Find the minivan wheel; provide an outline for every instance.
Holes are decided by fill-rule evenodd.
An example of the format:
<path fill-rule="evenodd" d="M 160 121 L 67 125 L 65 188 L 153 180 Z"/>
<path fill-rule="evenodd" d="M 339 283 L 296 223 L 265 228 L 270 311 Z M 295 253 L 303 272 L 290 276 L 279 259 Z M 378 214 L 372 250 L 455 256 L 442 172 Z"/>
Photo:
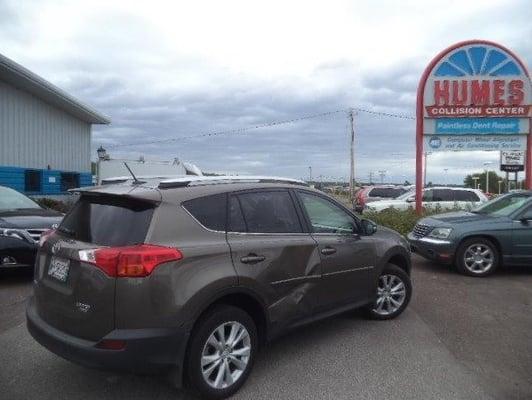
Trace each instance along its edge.
<path fill-rule="evenodd" d="M 370 318 L 381 320 L 393 319 L 401 314 L 407 306 L 410 300 L 412 292 L 412 287 L 410 277 L 404 270 L 393 264 L 387 264 L 378 279 L 376 299 L 374 303 L 367 307 L 367 311 Z"/>
<path fill-rule="evenodd" d="M 233 306 L 221 305 L 212 309 L 205 314 L 198 323 L 192 335 L 188 355 L 188 366 L 187 371 L 190 382 L 204 397 L 212 399 L 221 399 L 230 396 L 239 390 L 246 380 L 252 368 L 258 342 L 256 327 L 253 320 L 245 311 Z"/>
<path fill-rule="evenodd" d="M 497 268 L 499 264 L 499 254 L 495 245 L 488 239 L 478 237 L 465 240 L 459 247 L 456 258 L 456 266 L 459 272 L 466 275 L 478 277 L 484 277 L 494 272 Z"/>

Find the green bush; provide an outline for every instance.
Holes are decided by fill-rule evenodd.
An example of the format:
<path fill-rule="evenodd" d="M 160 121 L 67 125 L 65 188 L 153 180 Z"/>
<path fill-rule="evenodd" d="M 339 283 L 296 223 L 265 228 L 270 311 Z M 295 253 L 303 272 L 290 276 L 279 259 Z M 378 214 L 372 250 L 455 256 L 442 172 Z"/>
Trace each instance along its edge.
<path fill-rule="evenodd" d="M 458 207 L 451 209 L 445 209 L 445 210 L 438 206 L 433 209 L 424 209 L 422 215 L 418 216 L 413 208 L 410 208 L 406 210 L 399 210 L 392 208 L 387 209 L 380 212 L 367 212 L 363 214 L 363 218 L 371 220 L 378 224 L 392 229 L 404 235 L 412 231 L 418 220 L 428 216 L 445 212 L 460 211 Z"/>

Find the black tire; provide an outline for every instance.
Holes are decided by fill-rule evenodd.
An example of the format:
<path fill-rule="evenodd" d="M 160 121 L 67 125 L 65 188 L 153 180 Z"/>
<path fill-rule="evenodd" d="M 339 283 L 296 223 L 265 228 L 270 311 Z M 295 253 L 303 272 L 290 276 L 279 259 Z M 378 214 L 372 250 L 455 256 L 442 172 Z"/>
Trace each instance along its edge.
<path fill-rule="evenodd" d="M 460 245 L 456 255 L 455 264 L 456 267 L 459 272 L 465 275 L 477 277 L 484 277 L 493 273 L 500 265 L 500 255 L 497 247 L 491 240 L 481 237 L 473 237 L 465 240 Z M 475 247 L 482 249 L 488 249 L 492 256 L 492 261 L 489 267 L 483 264 L 478 266 L 478 270 L 475 270 L 475 265 L 471 266 L 466 260 L 466 253 L 472 255 L 468 250 Z"/>
<path fill-rule="evenodd" d="M 405 310 L 409 303 L 412 295 L 412 286 L 410 276 L 402 269 L 394 264 L 388 263 L 384 268 L 379 277 L 376 290 L 378 291 L 385 277 L 395 277 L 393 281 L 397 286 L 399 281 L 403 283 L 404 289 L 404 297 L 398 297 L 394 294 L 389 301 L 384 301 L 385 304 L 383 308 L 388 304 L 392 305 L 392 299 L 395 301 L 401 300 L 400 306 L 396 309 L 387 313 L 384 312 L 385 310 L 378 311 L 379 297 L 377 297 L 374 303 L 366 307 L 366 314 L 369 318 L 377 320 L 389 320 L 397 317 Z M 399 293 L 398 291 L 394 293 Z"/>
<path fill-rule="evenodd" d="M 187 374 L 190 385 L 201 394 L 202 398 L 213 399 L 222 399 L 230 396 L 237 392 L 247 379 L 252 369 L 255 357 L 258 347 L 258 338 L 256 326 L 252 318 L 243 310 L 233 306 L 221 305 L 213 308 L 206 312 L 198 322 L 192 334 L 188 350 L 187 363 Z M 249 359 L 245 368 L 239 377 L 231 385 L 224 388 L 216 388 L 210 385 L 203 375 L 201 362 L 203 351 L 209 338 L 221 324 L 237 322 L 244 327 L 249 335 L 250 347 Z M 216 375 L 217 368 L 212 373 Z M 236 367 L 231 363 L 232 368 Z"/>

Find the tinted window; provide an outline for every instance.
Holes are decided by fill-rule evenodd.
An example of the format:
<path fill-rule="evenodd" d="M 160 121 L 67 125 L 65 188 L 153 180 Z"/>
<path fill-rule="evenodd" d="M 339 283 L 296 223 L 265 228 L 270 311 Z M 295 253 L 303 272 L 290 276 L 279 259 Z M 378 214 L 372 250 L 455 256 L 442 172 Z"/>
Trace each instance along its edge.
<path fill-rule="evenodd" d="M 219 231 L 225 231 L 226 217 L 226 194 L 219 194 L 195 199 L 184 202 L 183 205 L 187 211 L 188 211 L 204 226 L 209 229 Z"/>
<path fill-rule="evenodd" d="M 356 226 L 353 217 L 331 202 L 321 197 L 303 192 L 300 192 L 300 196 L 310 221 L 312 227 L 312 231 L 316 233 L 330 233 L 351 234 L 355 232 Z"/>
<path fill-rule="evenodd" d="M 448 189 L 434 189 L 433 192 L 433 200 L 431 201 L 450 202 L 455 201 L 455 199 L 453 193 L 455 191 Z"/>
<path fill-rule="evenodd" d="M 247 228 L 242 212 L 239 200 L 237 196 L 231 196 L 229 206 L 229 224 L 228 231 L 233 232 L 247 232 Z"/>
<path fill-rule="evenodd" d="M 473 202 L 479 202 L 480 200 L 477 194 L 473 192 L 466 190 L 454 190 L 454 197 L 456 201 Z"/>
<path fill-rule="evenodd" d="M 76 240 L 107 246 L 122 246 L 143 243 L 153 214 L 153 206 L 147 203 L 130 199 L 107 197 L 97 197 L 91 198 L 82 196 L 70 212 L 65 217 L 59 228 L 60 231 Z"/>
<path fill-rule="evenodd" d="M 395 198 L 406 192 L 406 190 L 402 188 L 373 188 L 369 193 L 369 197 L 393 198 Z"/>
<path fill-rule="evenodd" d="M 254 233 L 296 233 L 303 232 L 292 199 L 287 191 L 268 191 L 266 192 L 258 192 L 246 193 L 235 195 L 238 199 L 247 229 L 247 232 Z"/>
<path fill-rule="evenodd" d="M 23 189 L 27 192 L 41 192 L 41 172 L 37 170 L 26 170 L 25 173 L 25 189 Z"/>

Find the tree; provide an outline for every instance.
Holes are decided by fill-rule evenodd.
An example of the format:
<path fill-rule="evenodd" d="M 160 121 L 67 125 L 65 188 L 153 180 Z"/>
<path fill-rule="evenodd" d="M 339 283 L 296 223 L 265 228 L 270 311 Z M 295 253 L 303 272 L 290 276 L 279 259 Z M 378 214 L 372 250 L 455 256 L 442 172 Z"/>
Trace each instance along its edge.
<path fill-rule="evenodd" d="M 464 186 L 468 187 L 475 188 L 475 180 L 477 185 L 480 185 L 480 189 L 486 192 L 493 193 L 499 193 L 499 182 L 502 178 L 494 171 L 488 171 L 488 190 L 486 190 L 486 172 L 478 173 L 471 175 L 467 175 L 464 179 Z M 501 191 L 505 191 L 504 182 L 501 186 Z M 477 177 L 478 179 L 473 179 Z"/>

